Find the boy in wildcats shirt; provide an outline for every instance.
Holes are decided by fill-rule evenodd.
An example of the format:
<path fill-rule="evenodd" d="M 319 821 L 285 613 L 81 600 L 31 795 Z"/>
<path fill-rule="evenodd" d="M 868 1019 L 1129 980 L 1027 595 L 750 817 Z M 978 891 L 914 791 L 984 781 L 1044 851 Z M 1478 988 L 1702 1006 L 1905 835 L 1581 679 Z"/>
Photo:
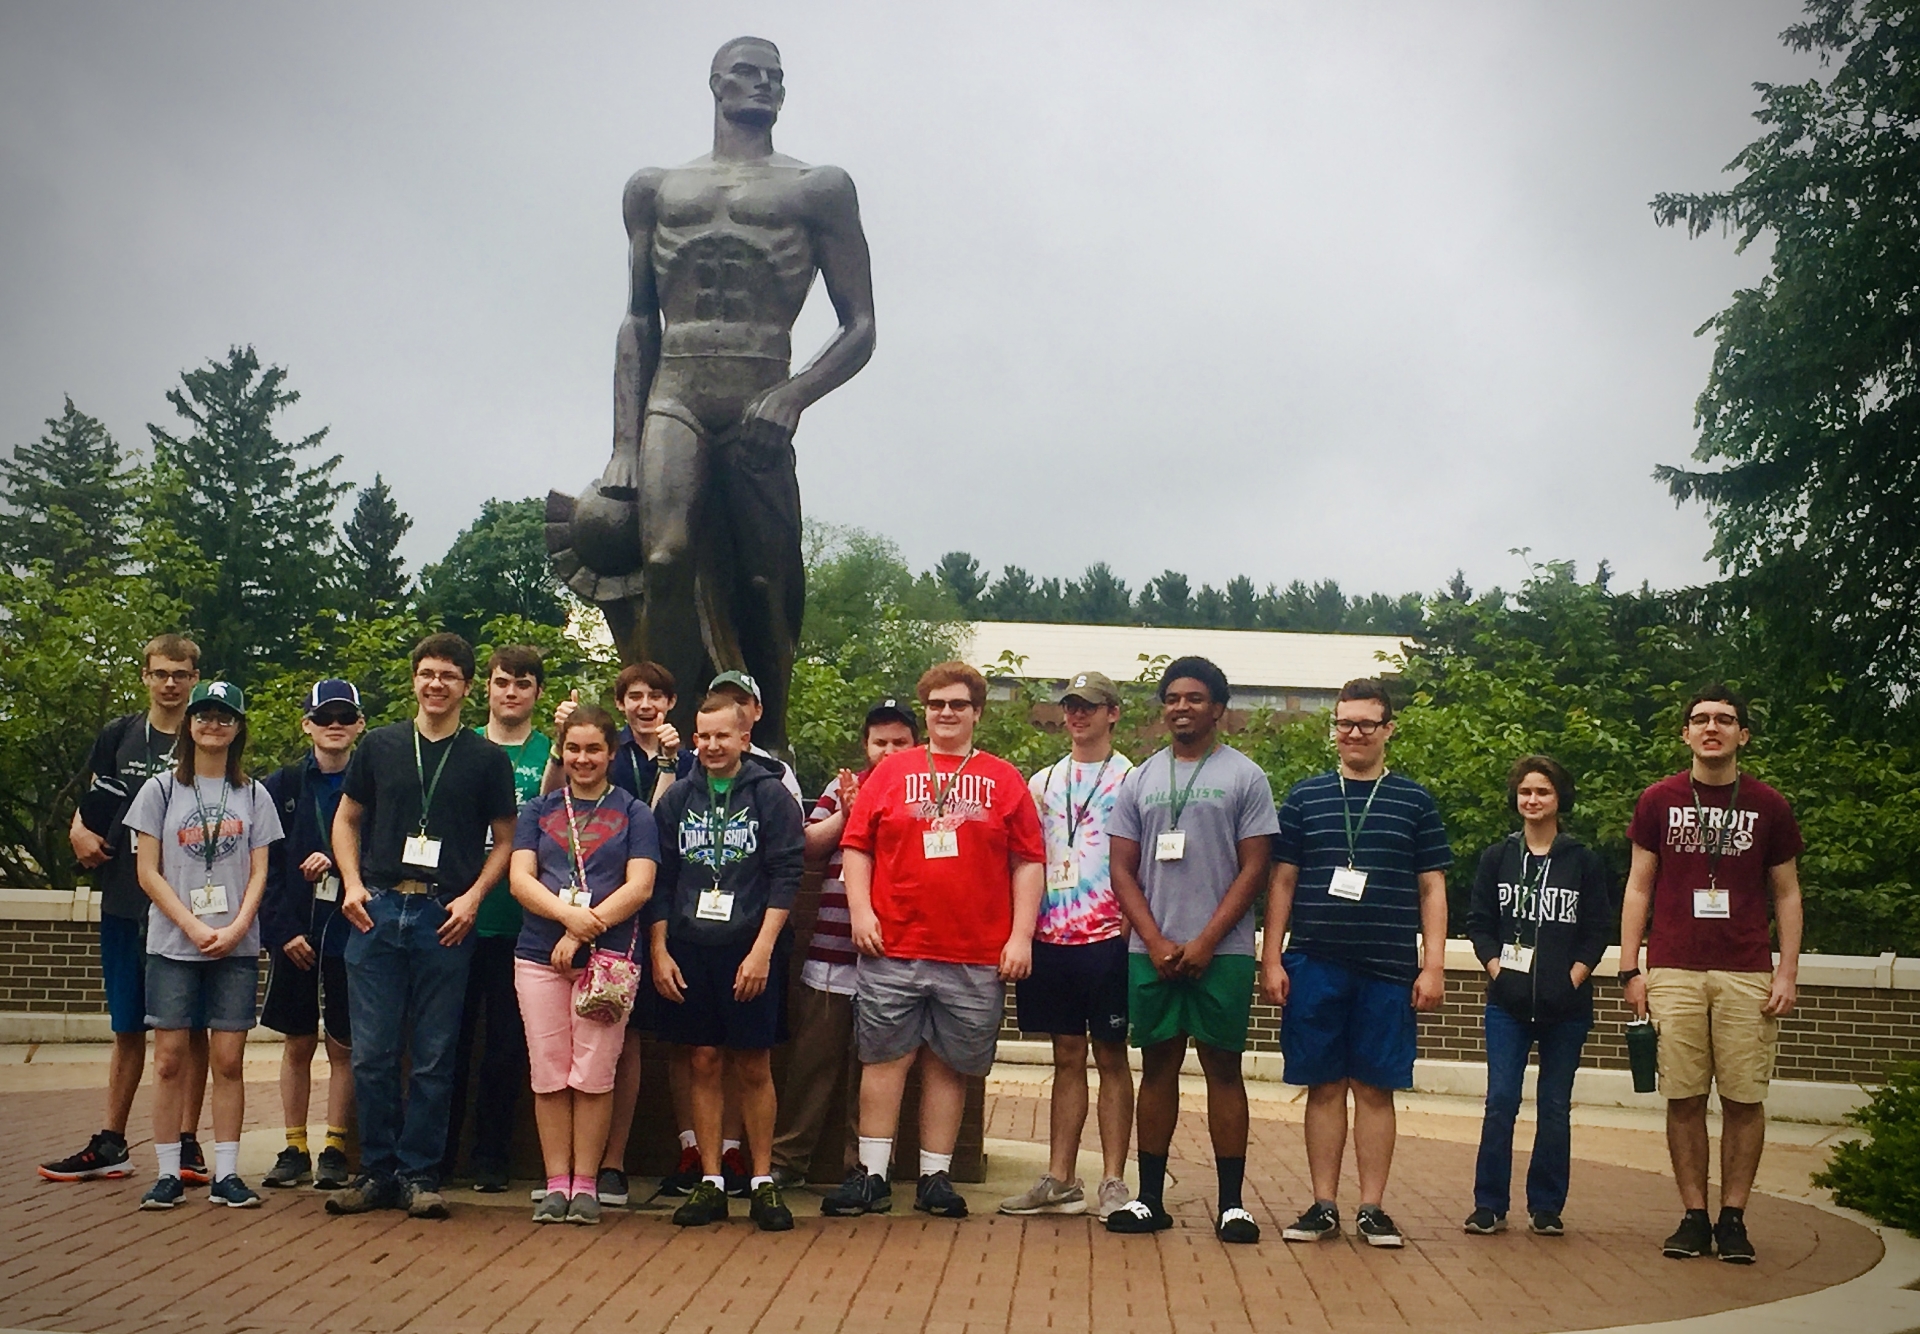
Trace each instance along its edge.
<path fill-rule="evenodd" d="M 1644 790 L 1631 823 L 1632 860 L 1623 900 L 1619 973 L 1628 1005 L 1657 1024 L 1660 1093 L 1666 1098 L 1670 1155 L 1685 1215 L 1662 1249 L 1668 1258 L 1693 1258 L 1716 1250 L 1726 1263 L 1752 1264 L 1755 1254 L 1744 1225 L 1744 1211 L 1764 1145 L 1765 1107 L 1780 1019 L 1795 1008 L 1803 915 L 1796 860 L 1804 845 L 1792 810 L 1780 792 L 1739 770 L 1738 752 L 1751 738 L 1746 702 L 1721 685 L 1697 693 L 1686 708 L 1683 735 L 1693 755 L 1691 767 Z M 1709 1222 L 1707 1095 L 1716 1086 L 1723 1116 L 1720 1216 Z M 1768 909 L 1777 928 L 1779 960 L 1774 962 Z M 1647 972 L 1638 972 L 1643 937 L 1647 947 Z"/>

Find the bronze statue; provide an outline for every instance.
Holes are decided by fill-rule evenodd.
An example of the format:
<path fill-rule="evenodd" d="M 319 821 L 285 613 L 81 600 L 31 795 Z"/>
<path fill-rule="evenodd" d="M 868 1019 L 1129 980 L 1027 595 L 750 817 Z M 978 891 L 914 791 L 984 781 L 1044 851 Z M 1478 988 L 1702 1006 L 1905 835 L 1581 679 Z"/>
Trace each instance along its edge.
<path fill-rule="evenodd" d="M 776 753 L 786 751 L 787 699 L 804 606 L 801 519 L 792 437 L 803 410 L 861 370 L 875 343 L 870 262 L 852 179 L 838 167 L 808 165 L 774 151 L 771 134 L 785 94 L 778 50 L 770 41 L 748 37 L 729 42 L 714 56 L 709 82 L 715 103 L 713 152 L 680 167 L 642 169 L 626 185 L 623 210 L 631 248 L 631 301 L 617 341 L 613 454 L 598 484 L 579 499 L 549 493 L 547 542 L 556 569 L 573 589 L 602 606 L 625 662 L 651 658 L 669 667 L 679 684 L 675 722 L 686 735 L 707 681 L 720 670 L 745 669 L 759 681 L 765 710 L 755 738 Z M 839 329 L 807 367 L 791 374 L 790 332 L 818 271 L 838 317 Z"/>

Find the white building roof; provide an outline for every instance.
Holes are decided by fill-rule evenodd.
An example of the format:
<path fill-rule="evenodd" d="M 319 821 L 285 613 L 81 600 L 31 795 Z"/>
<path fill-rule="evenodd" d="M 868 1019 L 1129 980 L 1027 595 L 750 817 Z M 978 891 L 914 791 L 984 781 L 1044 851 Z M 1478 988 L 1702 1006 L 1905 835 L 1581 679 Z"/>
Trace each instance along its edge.
<path fill-rule="evenodd" d="M 1064 681 L 1080 671 L 1097 670 L 1120 682 L 1135 679 L 1153 658 L 1199 655 L 1219 665 L 1232 687 L 1334 691 L 1350 680 L 1394 671 L 1379 655 L 1399 656 L 1405 652 L 1405 641 L 1400 636 L 972 621 L 961 653 L 964 660 L 986 669 L 1008 651 L 1024 659 L 1022 679 Z"/>

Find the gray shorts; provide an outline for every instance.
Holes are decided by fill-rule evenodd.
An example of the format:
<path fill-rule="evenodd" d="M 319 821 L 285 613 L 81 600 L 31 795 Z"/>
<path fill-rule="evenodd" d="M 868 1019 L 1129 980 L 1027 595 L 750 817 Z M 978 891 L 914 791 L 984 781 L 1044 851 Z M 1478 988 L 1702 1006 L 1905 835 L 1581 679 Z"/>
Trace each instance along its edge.
<path fill-rule="evenodd" d="M 234 955 L 214 960 L 182 961 L 150 953 L 145 963 L 146 1025 L 157 1030 L 192 1029 L 204 1024 L 210 1030 L 247 1032 L 255 1025 L 259 966 L 257 956 Z"/>
<path fill-rule="evenodd" d="M 969 1075 L 985 1075 L 991 1070 L 997 1050 L 997 1036 L 1003 1019 L 1005 986 L 993 966 L 863 957 L 858 962 L 855 1003 L 855 1036 L 859 1059 L 866 1064 L 881 1064 L 908 1056 L 924 1044 L 955 1071 Z"/>

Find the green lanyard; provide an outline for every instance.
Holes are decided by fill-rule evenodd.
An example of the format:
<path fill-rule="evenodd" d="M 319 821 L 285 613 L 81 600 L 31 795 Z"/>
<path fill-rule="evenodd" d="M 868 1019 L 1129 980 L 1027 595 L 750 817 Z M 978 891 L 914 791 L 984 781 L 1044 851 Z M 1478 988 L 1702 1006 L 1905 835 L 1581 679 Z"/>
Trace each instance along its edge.
<path fill-rule="evenodd" d="M 219 833 L 229 809 L 229 797 L 232 789 L 226 779 L 222 778 L 222 798 L 219 808 L 210 825 L 206 819 L 208 807 L 201 800 L 197 777 L 193 787 L 196 806 L 196 817 L 203 834 L 201 851 L 206 863 L 208 880 L 211 884 L 218 853 Z"/>
<path fill-rule="evenodd" d="M 1380 779 L 1376 780 L 1364 806 L 1358 824 L 1354 822 L 1347 794 L 1344 773 L 1338 774 L 1342 796 L 1343 816 L 1349 853 L 1347 869 L 1354 870 L 1357 856 L 1357 840 L 1364 827 L 1374 801 L 1387 774 L 1384 770 Z"/>
<path fill-rule="evenodd" d="M 724 843 L 725 833 L 730 815 L 731 799 L 740 782 L 740 775 L 736 775 L 724 794 L 715 794 L 712 777 L 709 773 L 707 780 L 709 799 L 709 809 L 707 813 L 707 824 L 709 844 L 713 854 L 713 870 L 716 888 L 719 883 L 719 874 L 724 862 Z"/>
<path fill-rule="evenodd" d="M 1717 889 L 1717 865 L 1726 843 L 1731 840 L 1740 786 L 1740 776 L 1737 770 L 1727 810 L 1726 821 L 1709 835 L 1706 811 L 1701 802 L 1697 783 L 1690 773 L 1689 780 L 1693 807 L 1708 863 L 1710 887 Z"/>
<path fill-rule="evenodd" d="M 1067 846 L 1070 850 L 1074 846 L 1078 827 L 1085 822 L 1092 804 L 1098 793 L 1100 781 L 1111 762 L 1111 752 L 1096 773 L 1092 786 L 1076 815 L 1073 803 L 1073 759 L 1071 754 L 1061 762 L 1066 766 L 1066 794 Z"/>
<path fill-rule="evenodd" d="M 959 778 L 976 752 L 971 746 L 955 771 L 947 777 L 944 785 L 934 766 L 933 753 L 929 745 L 927 752 L 928 770 L 931 788 L 935 794 L 935 818 L 939 819 L 945 816 L 948 802 L 957 787 Z"/>
<path fill-rule="evenodd" d="M 418 834 L 424 838 L 427 831 L 429 814 L 434 794 L 458 734 L 448 739 L 447 749 L 443 751 L 430 783 L 426 777 L 421 747 L 420 732 L 416 724 L 412 729 L 417 772 L 421 783 L 422 801 L 418 829 Z"/>
<path fill-rule="evenodd" d="M 1189 801 L 1195 782 L 1204 766 L 1218 748 L 1217 744 L 1200 757 L 1188 779 L 1185 788 L 1177 791 L 1175 782 L 1176 762 L 1173 752 L 1169 747 L 1169 797 L 1170 817 L 1169 830 L 1177 830 L 1182 815 Z"/>
<path fill-rule="evenodd" d="M 1537 930 L 1539 909 L 1551 864 L 1551 854 L 1541 857 L 1537 876 L 1529 883 L 1527 873 L 1528 860 L 1534 855 L 1523 844 L 1520 892 L 1520 900 L 1516 906 L 1515 939 L 1516 944 L 1523 944 L 1524 928 L 1530 922 Z"/>

